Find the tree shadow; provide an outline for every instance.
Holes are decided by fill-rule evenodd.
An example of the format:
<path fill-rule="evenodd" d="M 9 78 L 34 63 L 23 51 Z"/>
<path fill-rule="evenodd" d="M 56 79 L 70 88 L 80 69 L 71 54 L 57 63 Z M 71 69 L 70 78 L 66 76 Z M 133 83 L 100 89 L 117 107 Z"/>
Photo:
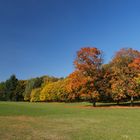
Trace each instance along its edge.
<path fill-rule="evenodd" d="M 115 103 L 97 103 L 96 107 L 132 107 L 131 103 L 129 102 L 120 102 L 119 104 Z M 133 107 L 140 107 L 140 102 L 134 102 Z M 94 107 L 91 105 L 86 105 L 86 107 Z"/>

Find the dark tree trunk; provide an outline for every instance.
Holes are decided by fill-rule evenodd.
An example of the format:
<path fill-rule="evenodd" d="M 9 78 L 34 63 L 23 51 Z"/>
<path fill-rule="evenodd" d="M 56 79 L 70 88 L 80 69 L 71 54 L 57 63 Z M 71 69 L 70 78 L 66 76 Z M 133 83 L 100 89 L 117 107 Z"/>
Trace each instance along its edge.
<path fill-rule="evenodd" d="M 117 104 L 118 106 L 120 101 L 118 99 Z"/>
<path fill-rule="evenodd" d="M 131 106 L 133 106 L 134 100 L 133 96 L 131 96 Z"/>
<path fill-rule="evenodd" d="M 93 107 L 96 107 L 96 102 L 97 101 L 93 100 Z"/>

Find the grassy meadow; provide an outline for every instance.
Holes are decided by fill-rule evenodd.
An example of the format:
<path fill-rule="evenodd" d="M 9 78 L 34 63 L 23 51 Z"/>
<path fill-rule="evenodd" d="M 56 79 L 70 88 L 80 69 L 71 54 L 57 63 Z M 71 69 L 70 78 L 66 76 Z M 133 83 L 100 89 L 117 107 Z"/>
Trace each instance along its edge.
<path fill-rule="evenodd" d="M 90 107 L 91 103 L 38 103 L 16 102 L 0 102 L 0 140 L 140 140 L 140 108 L 99 108 L 94 108 Z"/>

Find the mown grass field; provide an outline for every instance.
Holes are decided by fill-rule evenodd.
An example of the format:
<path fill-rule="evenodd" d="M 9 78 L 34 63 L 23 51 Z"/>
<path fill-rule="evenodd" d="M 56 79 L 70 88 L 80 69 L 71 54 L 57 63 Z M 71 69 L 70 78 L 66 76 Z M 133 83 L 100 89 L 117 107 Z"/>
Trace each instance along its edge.
<path fill-rule="evenodd" d="M 0 140 L 140 140 L 140 108 L 101 108 L 83 107 L 91 104 L 87 103 L 36 103 L 14 102 L 0 102 Z"/>

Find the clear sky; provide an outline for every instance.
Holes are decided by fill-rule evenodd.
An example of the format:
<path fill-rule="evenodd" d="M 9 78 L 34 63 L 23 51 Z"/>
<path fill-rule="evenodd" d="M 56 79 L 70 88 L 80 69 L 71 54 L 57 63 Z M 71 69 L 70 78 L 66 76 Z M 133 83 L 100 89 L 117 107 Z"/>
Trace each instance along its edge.
<path fill-rule="evenodd" d="M 16 74 L 17 78 L 22 79 L 27 79 L 33 77 L 45 75 L 51 75 L 60 77 L 63 76 L 65 77 L 73 71 L 73 61 L 76 56 L 76 51 L 83 47 L 89 46 L 98 48 L 104 52 L 104 57 L 105 63 L 109 61 L 117 50 L 124 47 L 131 47 L 135 49 L 140 50 L 140 0 L 0 0 L 0 81 L 6 80 L 12 74 Z"/>

